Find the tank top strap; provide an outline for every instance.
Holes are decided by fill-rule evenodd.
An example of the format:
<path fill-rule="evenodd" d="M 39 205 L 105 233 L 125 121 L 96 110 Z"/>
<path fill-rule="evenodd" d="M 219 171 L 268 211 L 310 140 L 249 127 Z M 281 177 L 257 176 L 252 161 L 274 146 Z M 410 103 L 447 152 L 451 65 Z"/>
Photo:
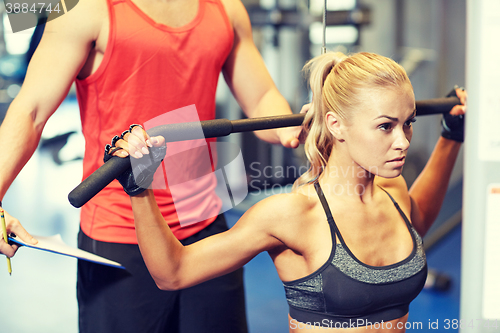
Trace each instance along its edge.
<path fill-rule="evenodd" d="M 413 227 L 409 220 L 402 210 L 399 205 L 395 200 L 385 189 L 380 186 L 378 187 L 383 190 L 389 197 L 400 214 L 405 222 L 408 226 L 408 227 L 413 228 Z"/>
<path fill-rule="evenodd" d="M 314 186 L 319 198 L 324 210 L 327 217 L 328 222 L 333 232 L 341 239 L 342 237 L 337 227 L 331 212 L 330 208 L 319 183 L 320 182 L 316 182 L 315 181 Z M 333 239 L 333 235 L 332 233 L 332 237 Z"/>

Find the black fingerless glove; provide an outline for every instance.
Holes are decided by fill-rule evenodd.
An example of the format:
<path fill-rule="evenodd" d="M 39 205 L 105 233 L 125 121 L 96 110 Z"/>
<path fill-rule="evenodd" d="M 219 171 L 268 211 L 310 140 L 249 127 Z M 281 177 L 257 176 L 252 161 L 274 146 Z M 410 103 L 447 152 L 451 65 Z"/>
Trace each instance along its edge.
<path fill-rule="evenodd" d="M 155 147 L 149 148 L 149 154 L 145 154 L 141 159 L 130 158 L 131 162 L 131 167 L 121 174 L 117 179 L 123 187 L 125 192 L 130 196 L 134 196 L 139 194 L 146 190 L 152 183 L 155 172 L 165 157 L 166 151 L 166 146 L 159 147 Z M 114 156 L 110 155 L 121 148 L 115 146 L 116 142 L 124 136 L 128 131 L 122 133 L 121 137 L 115 136 L 112 140 L 111 145 L 105 145 L 104 162 L 106 162 Z"/>
<path fill-rule="evenodd" d="M 442 123 L 442 129 L 441 136 L 447 139 L 453 140 L 459 142 L 464 142 L 464 131 L 465 115 L 452 115 L 448 113 L 443 115 L 441 125 Z M 454 88 L 446 97 L 451 97 L 453 96 L 458 97 Z"/>

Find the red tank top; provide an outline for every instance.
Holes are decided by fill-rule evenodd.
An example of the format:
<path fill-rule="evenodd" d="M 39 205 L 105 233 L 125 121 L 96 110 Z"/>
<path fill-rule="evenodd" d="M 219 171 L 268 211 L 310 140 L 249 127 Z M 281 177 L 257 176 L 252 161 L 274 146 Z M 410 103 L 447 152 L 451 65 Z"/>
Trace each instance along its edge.
<path fill-rule="evenodd" d="M 198 14 L 190 23 L 182 27 L 174 28 L 156 23 L 129 0 L 108 0 L 110 29 L 108 42 L 102 62 L 96 72 L 82 80 L 76 80 L 77 94 L 81 113 L 82 129 L 86 141 L 83 165 L 83 179 L 103 164 L 103 149 L 113 136 L 120 133 L 133 123 L 158 125 L 151 119 L 176 118 L 172 122 L 184 121 L 182 115 L 195 114 L 201 121 L 215 118 L 215 96 L 219 75 L 223 65 L 232 48 L 234 36 L 230 22 L 220 0 L 199 0 Z M 164 166 L 158 171 L 168 179 L 155 179 L 155 196 L 161 211 L 174 233 L 180 240 L 189 237 L 213 222 L 221 208 L 221 202 L 214 192 L 215 180 L 211 171 L 200 181 L 191 181 L 187 191 L 185 187 L 174 196 L 167 184 L 171 182 L 167 172 L 169 167 L 178 170 L 191 168 L 186 163 L 197 161 L 197 155 L 192 153 L 201 147 L 204 155 L 214 139 L 185 141 L 183 146 L 167 145 L 167 152 L 171 161 L 179 161 L 178 165 Z M 121 243 L 137 243 L 130 200 L 116 180 L 81 208 L 81 228 L 86 234 L 96 240 Z M 208 167 L 213 172 L 216 156 L 209 158 Z M 182 210 L 186 223 L 180 223 L 178 213 Z M 181 117 L 169 117 L 169 111 L 175 111 Z M 187 121 L 197 120 L 188 117 Z M 199 216 L 207 217 L 200 221 Z M 191 153 L 178 154 L 182 151 Z"/>

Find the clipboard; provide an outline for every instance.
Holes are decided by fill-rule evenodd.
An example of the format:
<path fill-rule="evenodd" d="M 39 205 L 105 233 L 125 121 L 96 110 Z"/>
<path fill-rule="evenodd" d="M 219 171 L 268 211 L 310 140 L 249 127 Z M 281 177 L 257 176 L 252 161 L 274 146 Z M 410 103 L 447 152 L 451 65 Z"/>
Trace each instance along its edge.
<path fill-rule="evenodd" d="M 125 269 L 120 263 L 104 258 L 86 251 L 69 246 L 63 241 L 60 234 L 58 234 L 51 236 L 32 236 L 39 241 L 36 245 L 29 244 L 21 240 L 18 236 L 11 234 L 8 238 L 9 242 L 17 243 L 18 245 L 58 254 L 72 257 L 104 265 Z"/>

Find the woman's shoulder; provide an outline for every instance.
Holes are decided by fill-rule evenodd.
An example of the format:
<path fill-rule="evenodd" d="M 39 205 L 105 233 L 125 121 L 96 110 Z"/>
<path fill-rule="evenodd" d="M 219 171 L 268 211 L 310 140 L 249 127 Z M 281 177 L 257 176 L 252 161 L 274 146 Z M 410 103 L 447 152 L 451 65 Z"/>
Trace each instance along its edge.
<path fill-rule="evenodd" d="M 280 210 L 284 213 L 289 212 L 297 212 L 306 211 L 310 208 L 313 203 L 310 197 L 307 192 L 302 189 L 296 189 L 289 193 L 277 194 L 269 197 L 258 203 L 269 208 L 273 207 Z"/>
<path fill-rule="evenodd" d="M 253 214 L 257 214 L 263 218 L 273 220 L 273 221 L 282 220 L 292 221 L 298 218 L 302 218 L 308 214 L 318 203 L 317 197 L 312 197 L 311 187 L 314 192 L 314 187 L 307 185 L 305 185 L 288 193 L 276 194 L 261 200 L 250 209 Z"/>
<path fill-rule="evenodd" d="M 295 251 L 300 248 L 301 240 L 309 236 L 315 221 L 321 216 L 316 206 L 321 205 L 314 191 L 315 198 L 304 186 L 289 193 L 279 194 L 274 195 L 260 201 L 248 210 L 245 214 L 245 220 L 253 224 L 253 228 L 264 230 L 264 232 L 280 242 L 279 251 L 289 248 Z"/>

